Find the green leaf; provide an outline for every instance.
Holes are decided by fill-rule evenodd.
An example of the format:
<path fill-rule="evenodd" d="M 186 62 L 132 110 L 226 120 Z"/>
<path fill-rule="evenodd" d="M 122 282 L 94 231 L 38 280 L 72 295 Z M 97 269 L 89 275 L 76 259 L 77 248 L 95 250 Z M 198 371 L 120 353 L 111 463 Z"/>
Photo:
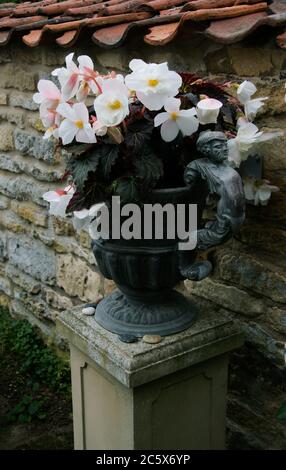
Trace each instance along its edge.
<path fill-rule="evenodd" d="M 39 410 L 41 406 L 41 403 L 39 401 L 35 401 L 31 403 L 28 408 L 28 412 L 31 416 L 32 415 L 36 414 Z"/>
<path fill-rule="evenodd" d="M 73 180 L 77 188 L 79 189 L 83 187 L 87 179 L 90 172 L 95 172 L 98 166 L 99 160 L 101 156 L 96 147 L 92 152 L 85 153 L 78 158 L 72 158 L 68 160 L 67 166 L 67 170 L 72 174 Z"/>
<path fill-rule="evenodd" d="M 276 415 L 276 417 L 280 420 L 286 421 L 286 401 L 285 401 L 277 412 Z"/>
<path fill-rule="evenodd" d="M 124 204 L 137 201 L 139 197 L 139 193 L 138 186 L 137 182 L 132 178 L 126 178 L 117 181 L 116 186 L 115 193 L 120 196 L 121 200 L 121 204 Z"/>
<path fill-rule="evenodd" d="M 153 122 L 143 119 L 137 120 L 128 125 L 127 131 L 125 135 L 125 142 L 127 146 L 132 148 L 136 152 L 140 152 L 144 146 L 150 142 L 153 130 Z"/>
<path fill-rule="evenodd" d="M 136 171 L 136 176 L 142 180 L 144 186 L 149 187 L 153 187 L 156 183 L 163 175 L 163 165 L 161 161 L 152 151 L 152 150 L 147 148 L 143 155 L 139 156 L 134 160 L 134 164 Z"/>
<path fill-rule="evenodd" d="M 107 179 L 110 175 L 112 167 L 117 159 L 119 155 L 119 149 L 118 145 L 110 145 L 106 144 L 102 150 L 102 156 L 101 154 L 100 164 L 104 178 Z"/>

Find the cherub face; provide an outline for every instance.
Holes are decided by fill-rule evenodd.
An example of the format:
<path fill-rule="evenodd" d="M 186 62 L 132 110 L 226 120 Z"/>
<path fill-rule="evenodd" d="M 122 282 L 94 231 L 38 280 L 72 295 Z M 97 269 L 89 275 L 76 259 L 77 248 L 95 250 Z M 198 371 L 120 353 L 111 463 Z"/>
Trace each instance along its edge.
<path fill-rule="evenodd" d="M 209 147 L 208 156 L 210 160 L 217 162 L 221 162 L 227 159 L 228 155 L 228 149 L 227 140 L 223 140 L 215 139 L 209 143 Z"/>

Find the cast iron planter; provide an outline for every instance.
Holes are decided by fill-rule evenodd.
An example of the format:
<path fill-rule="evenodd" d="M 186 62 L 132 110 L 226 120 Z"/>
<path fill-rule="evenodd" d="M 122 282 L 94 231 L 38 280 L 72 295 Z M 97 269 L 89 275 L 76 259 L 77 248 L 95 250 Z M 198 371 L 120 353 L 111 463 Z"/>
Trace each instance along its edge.
<path fill-rule="evenodd" d="M 169 240 L 165 238 L 161 240 L 95 240 L 92 244 L 93 251 L 99 268 L 103 276 L 114 281 L 119 289 L 100 302 L 97 308 L 95 317 L 97 322 L 106 329 L 120 335 L 127 334 L 138 336 L 149 334 L 168 335 L 185 329 L 191 325 L 196 317 L 196 309 L 190 300 L 183 295 L 173 289 L 183 278 L 180 269 L 180 256 L 178 248 L 178 240 Z M 205 197 L 205 192 L 202 187 L 198 198 L 199 193 L 186 187 L 181 188 L 154 190 L 151 194 L 148 202 L 153 203 L 159 202 L 163 205 L 167 203 L 177 204 L 182 203 L 187 204 L 194 203 L 198 204 L 198 219 L 200 220 Z M 196 251 L 188 252 L 188 261 L 195 261 Z"/>

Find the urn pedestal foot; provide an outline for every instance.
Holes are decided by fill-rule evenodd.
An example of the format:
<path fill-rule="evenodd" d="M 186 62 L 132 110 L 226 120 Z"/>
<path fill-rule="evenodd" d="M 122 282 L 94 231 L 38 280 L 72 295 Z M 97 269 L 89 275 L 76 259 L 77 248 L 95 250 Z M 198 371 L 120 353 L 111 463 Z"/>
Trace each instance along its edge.
<path fill-rule="evenodd" d="M 92 450 L 166 450 L 223 449 L 225 445 L 225 423 L 228 365 L 228 354 L 242 344 L 242 338 L 232 320 L 228 315 L 221 312 L 216 313 L 213 308 L 200 302 L 199 308 L 200 314 L 196 322 L 189 328 L 180 333 L 164 337 L 159 344 L 149 344 L 140 340 L 132 344 L 122 343 L 116 335 L 101 327 L 93 318 L 82 314 L 80 306 L 61 313 L 57 320 L 58 333 L 67 338 L 70 344 L 71 356 L 74 433 L 75 450 Z"/>
<path fill-rule="evenodd" d="M 188 298 L 176 291 L 169 291 L 154 299 L 150 299 L 146 302 L 131 300 L 125 295 L 119 291 L 116 291 L 106 297 L 98 304 L 94 318 L 100 325 L 109 331 L 119 335 L 126 334 L 141 337 L 145 335 L 159 335 L 164 336 L 176 333 L 187 329 L 195 321 L 197 314 L 197 310 L 194 304 Z"/>

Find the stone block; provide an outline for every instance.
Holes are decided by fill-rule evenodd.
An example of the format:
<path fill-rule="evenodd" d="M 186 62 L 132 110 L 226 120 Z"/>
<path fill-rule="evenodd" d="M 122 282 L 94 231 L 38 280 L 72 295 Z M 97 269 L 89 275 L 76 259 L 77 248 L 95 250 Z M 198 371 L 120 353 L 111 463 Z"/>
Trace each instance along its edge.
<path fill-rule="evenodd" d="M 0 91 L 0 105 L 7 105 L 7 93 L 3 91 Z"/>
<path fill-rule="evenodd" d="M 28 93 L 22 93 L 15 91 L 14 91 L 10 93 L 9 98 L 9 104 L 10 106 L 23 108 L 27 110 L 32 111 L 38 110 L 39 106 L 38 104 L 34 102 L 32 98 L 34 94 Z"/>
<path fill-rule="evenodd" d="M 49 321 L 53 321 L 53 318 L 51 310 L 47 304 L 42 300 L 40 296 L 36 295 L 32 295 L 22 290 L 23 289 L 14 288 L 14 298 L 19 301 L 36 317 L 40 320 Z"/>
<path fill-rule="evenodd" d="M 54 252 L 37 240 L 28 238 L 27 236 L 18 237 L 11 235 L 8 239 L 8 250 L 10 262 L 18 268 L 36 279 L 49 284 L 54 285 L 56 280 L 56 258 Z"/>
<path fill-rule="evenodd" d="M 269 224 L 265 224 L 263 220 L 259 223 L 249 217 L 245 223 L 244 223 L 236 237 L 238 239 L 242 242 L 256 249 L 261 249 L 267 251 L 273 255 L 275 254 L 279 256 L 279 259 L 282 256 L 286 256 L 286 231 L 272 226 Z M 275 240 L 275 243 L 272 241 Z"/>
<path fill-rule="evenodd" d="M 11 210 L 19 216 L 35 225 L 43 227 L 47 227 L 48 217 L 47 211 L 41 208 L 35 204 L 31 202 L 18 202 L 14 200 L 11 203 Z"/>
<path fill-rule="evenodd" d="M 0 52 L 0 64 L 4 64 L 9 63 L 12 61 L 11 53 L 9 49 L 5 47 L 6 48 L 2 48 Z"/>
<path fill-rule="evenodd" d="M 25 176 L 27 175 L 16 176 L 6 171 L 0 171 L 0 193 L 17 200 L 29 200 L 39 205 L 44 207 L 48 207 L 48 203 L 43 200 L 42 196 L 46 191 L 55 189 L 59 186 L 52 183 L 47 184 L 38 182 L 37 180 L 31 177 Z"/>
<path fill-rule="evenodd" d="M 9 231 L 19 234 L 31 233 L 31 229 L 29 225 L 22 219 L 13 212 L 11 211 L 3 211 L 0 215 L 0 221 L 1 225 Z"/>
<path fill-rule="evenodd" d="M 1 124 L 0 127 L 0 150 L 4 151 L 13 150 L 14 146 L 13 132 L 13 128 L 11 125 L 7 124 Z"/>
<path fill-rule="evenodd" d="M 268 310 L 266 317 L 266 320 L 270 327 L 272 328 L 279 333 L 286 335 L 286 310 L 283 310 L 278 307 L 274 306 Z"/>
<path fill-rule="evenodd" d="M 10 297 L 12 296 L 12 290 L 10 280 L 7 279 L 7 278 L 0 276 L 0 291 L 1 295 L 3 293 Z"/>
<path fill-rule="evenodd" d="M 31 294 L 35 295 L 40 293 L 41 289 L 41 283 L 29 275 L 18 269 L 13 265 L 13 264 L 9 263 L 6 265 L 5 272 L 7 277 L 15 284 L 25 291 Z"/>
<path fill-rule="evenodd" d="M 47 162 L 52 164 L 58 162 L 60 156 L 56 149 L 55 141 L 49 140 L 44 140 L 42 136 L 43 135 L 39 135 L 18 129 L 14 130 L 15 149 L 22 153 L 26 154 L 35 158 L 39 160 L 43 160 Z"/>
<path fill-rule="evenodd" d="M 0 106 L 0 121 L 7 121 L 13 124 L 16 124 L 18 127 L 23 128 L 25 127 L 25 118 L 24 111 L 6 107 Z"/>
<path fill-rule="evenodd" d="M 7 237 L 6 233 L 2 230 L 0 230 L 0 261 L 5 261 L 7 258 Z"/>
<path fill-rule="evenodd" d="M 247 317 L 255 317 L 261 315 L 265 310 L 264 302 L 261 300 L 251 296 L 246 292 L 236 287 L 224 284 L 210 278 L 207 278 L 200 282 L 185 281 L 186 288 L 189 293 L 206 299 L 224 307 L 226 309 L 243 315 Z"/>
<path fill-rule="evenodd" d="M 270 261 L 267 257 L 259 256 L 245 252 L 235 252 L 227 249 L 223 249 L 217 251 L 216 258 L 217 271 L 220 278 L 226 281 L 239 286 L 239 288 L 246 289 L 257 293 L 276 302 L 286 303 L 286 278 L 284 269 Z"/>
<path fill-rule="evenodd" d="M 75 234 L 75 230 L 73 226 L 72 220 L 73 219 L 69 218 L 52 217 L 52 222 L 54 230 L 56 235 L 72 236 Z"/>
<path fill-rule="evenodd" d="M 10 309 L 11 302 L 11 298 L 5 294 L 1 294 L 0 292 L 0 306 L 5 309 Z"/>
<path fill-rule="evenodd" d="M 0 210 L 4 210 L 8 208 L 10 203 L 10 199 L 3 195 L 0 195 Z"/>
<path fill-rule="evenodd" d="M 12 316 L 29 321 L 30 324 L 38 328 L 43 335 L 45 339 L 53 337 L 54 333 L 54 326 L 51 321 L 47 322 L 39 319 L 29 310 L 25 304 L 17 299 L 14 299 L 10 305 L 10 309 Z"/>
<path fill-rule="evenodd" d="M 7 153 L 0 153 L 0 168 L 1 170 L 5 170 L 14 173 L 21 173 L 21 169 L 19 165 L 12 156 Z"/>
<path fill-rule="evenodd" d="M 245 340 L 255 345 L 256 348 L 267 358 L 278 366 L 285 367 L 285 342 L 275 338 L 272 332 L 267 329 L 259 324 L 255 322 L 252 322 L 243 324 L 243 328 L 245 336 Z"/>
<path fill-rule="evenodd" d="M 34 91 L 36 88 L 37 74 L 33 72 L 29 72 L 25 70 L 21 67 L 13 63 L 9 63 L 1 67 L 0 82 L 0 88 L 15 88 L 21 91 Z"/>
<path fill-rule="evenodd" d="M 65 292 L 72 297 L 78 297 L 83 301 L 91 302 L 96 300 L 100 289 L 101 280 L 101 276 L 97 273 L 83 260 L 69 254 L 57 255 L 57 285 L 65 290 Z"/>
<path fill-rule="evenodd" d="M 27 116 L 27 125 L 31 126 L 32 127 L 36 130 L 40 132 L 44 133 L 46 129 L 45 128 L 38 114 L 34 113 Z"/>
<path fill-rule="evenodd" d="M 254 77 L 269 76 L 277 69 L 283 64 L 283 51 L 278 51 L 268 48 L 261 48 L 243 47 L 235 45 L 227 47 L 227 53 L 230 59 L 231 65 L 234 73 L 241 77 Z M 275 67 L 273 61 L 273 60 L 275 60 Z"/>
<path fill-rule="evenodd" d="M 23 156 L 19 154 L 5 152 L 5 154 L 0 152 L 0 169 L 11 172 L 18 173 L 24 172 L 24 173 L 33 177 L 37 180 L 42 181 L 53 182 L 60 181 L 62 178 L 65 170 L 63 164 L 59 165 L 53 166 L 44 162 L 36 160 L 32 157 Z"/>
<path fill-rule="evenodd" d="M 42 297 L 48 305 L 58 310 L 65 310 L 73 307 L 73 303 L 71 299 L 61 294 L 60 294 L 54 290 L 46 287 L 44 287 L 42 291 Z"/>

